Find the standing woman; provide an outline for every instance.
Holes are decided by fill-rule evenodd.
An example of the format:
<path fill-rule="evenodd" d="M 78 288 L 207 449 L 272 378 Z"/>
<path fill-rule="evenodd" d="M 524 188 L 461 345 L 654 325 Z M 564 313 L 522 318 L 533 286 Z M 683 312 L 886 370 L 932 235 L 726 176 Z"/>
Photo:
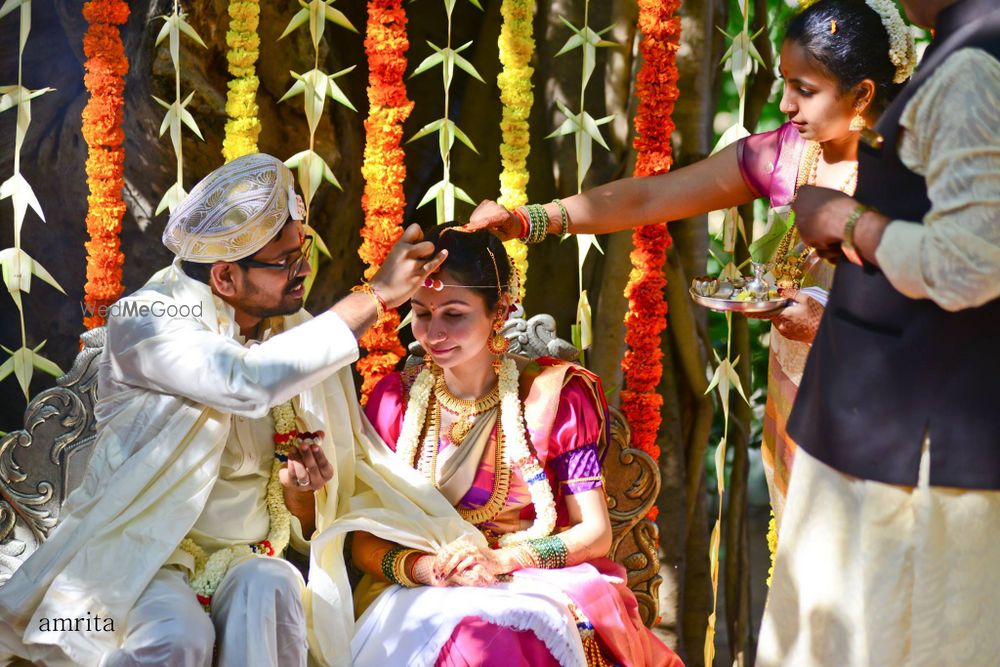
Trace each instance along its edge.
<path fill-rule="evenodd" d="M 773 209 L 788 209 L 801 185 L 818 185 L 853 194 L 857 180 L 857 145 L 860 131 L 874 122 L 906 81 L 916 62 L 912 37 L 892 0 L 819 0 L 795 16 L 789 23 L 781 50 L 780 71 L 785 83 L 780 108 L 790 119 L 776 130 L 750 136 L 697 163 L 666 174 L 619 180 L 551 204 L 526 206 L 510 212 L 491 201 L 482 202 L 471 216 L 470 229 L 489 228 L 502 239 L 519 238 L 538 243 L 548 234 L 571 233 L 601 234 L 693 216 L 766 198 Z M 774 255 L 772 273 L 783 288 L 815 287 L 820 289 L 794 294 L 795 303 L 773 317 L 762 452 L 773 507 L 779 526 L 795 447 L 785 428 L 832 280 L 833 266 L 802 245 L 793 226 Z"/>

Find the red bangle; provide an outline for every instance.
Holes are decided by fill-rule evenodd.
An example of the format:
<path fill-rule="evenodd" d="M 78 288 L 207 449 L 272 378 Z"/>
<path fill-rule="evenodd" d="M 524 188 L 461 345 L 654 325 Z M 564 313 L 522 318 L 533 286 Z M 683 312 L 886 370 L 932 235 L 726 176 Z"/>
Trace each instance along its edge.
<path fill-rule="evenodd" d="M 513 211 L 514 214 L 520 222 L 521 226 L 521 232 L 518 238 L 522 239 L 526 238 L 529 232 L 529 221 L 525 213 L 519 207 Z"/>

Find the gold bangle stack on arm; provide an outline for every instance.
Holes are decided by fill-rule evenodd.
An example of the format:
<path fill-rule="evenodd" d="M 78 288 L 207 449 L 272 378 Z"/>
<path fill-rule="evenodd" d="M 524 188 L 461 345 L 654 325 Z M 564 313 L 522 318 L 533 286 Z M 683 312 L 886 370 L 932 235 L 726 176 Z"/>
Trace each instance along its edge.
<path fill-rule="evenodd" d="M 511 554 L 519 569 L 538 568 L 540 565 L 535 552 L 528 544 L 521 544 L 511 548 L 512 550 Z"/>
<path fill-rule="evenodd" d="M 396 555 L 393 565 L 393 573 L 398 583 L 402 586 L 408 588 L 414 588 L 421 585 L 412 579 L 406 571 L 406 559 L 410 556 L 416 554 L 422 554 L 422 552 L 416 549 L 405 549 Z"/>

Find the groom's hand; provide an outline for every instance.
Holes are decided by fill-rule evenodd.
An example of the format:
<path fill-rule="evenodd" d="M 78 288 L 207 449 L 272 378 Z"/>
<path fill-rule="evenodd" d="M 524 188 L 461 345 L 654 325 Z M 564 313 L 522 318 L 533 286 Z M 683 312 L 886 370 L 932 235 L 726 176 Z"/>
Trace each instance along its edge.
<path fill-rule="evenodd" d="M 301 446 L 292 448 L 289 452 L 287 464 L 279 473 L 279 479 L 284 487 L 290 491 L 301 492 L 311 492 L 323 487 L 334 476 L 334 468 L 323 452 L 320 443 L 324 434 L 321 432 L 301 434 Z"/>
<path fill-rule="evenodd" d="M 427 277 L 438 270 L 447 257 L 447 251 L 443 250 L 434 256 L 434 246 L 431 242 L 423 241 L 423 233 L 418 225 L 414 224 L 406 228 L 403 234 L 394 245 L 381 267 L 370 282 L 371 286 L 390 308 L 395 308 L 407 301 L 424 282 Z"/>

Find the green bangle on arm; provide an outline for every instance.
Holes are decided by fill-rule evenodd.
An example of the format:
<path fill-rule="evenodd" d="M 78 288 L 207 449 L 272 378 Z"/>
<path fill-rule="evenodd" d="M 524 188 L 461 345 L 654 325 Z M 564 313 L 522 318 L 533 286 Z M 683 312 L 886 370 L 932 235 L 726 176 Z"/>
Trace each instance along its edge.
<path fill-rule="evenodd" d="M 561 236 L 566 236 L 569 232 L 569 216 L 566 208 L 559 198 L 557 198 L 552 200 L 559 208 L 561 222 L 560 233 Z"/>
<path fill-rule="evenodd" d="M 544 240 L 548 234 L 548 229 L 549 217 L 543 205 L 537 204 L 530 204 L 520 207 L 526 212 L 529 223 L 529 230 L 527 236 L 524 240 L 526 244 L 537 244 Z"/>
<path fill-rule="evenodd" d="M 533 539 L 527 543 L 536 554 L 539 567 L 546 569 L 560 569 L 566 567 L 568 556 L 568 548 L 563 540 L 557 536 L 548 536 L 548 537 Z"/>
<path fill-rule="evenodd" d="M 409 588 L 413 588 L 421 585 L 409 577 L 405 569 L 406 559 L 413 554 L 420 553 L 418 550 L 404 547 L 397 545 L 388 550 L 383 557 L 381 563 L 381 570 L 384 577 L 391 583 L 397 584 Z"/>

